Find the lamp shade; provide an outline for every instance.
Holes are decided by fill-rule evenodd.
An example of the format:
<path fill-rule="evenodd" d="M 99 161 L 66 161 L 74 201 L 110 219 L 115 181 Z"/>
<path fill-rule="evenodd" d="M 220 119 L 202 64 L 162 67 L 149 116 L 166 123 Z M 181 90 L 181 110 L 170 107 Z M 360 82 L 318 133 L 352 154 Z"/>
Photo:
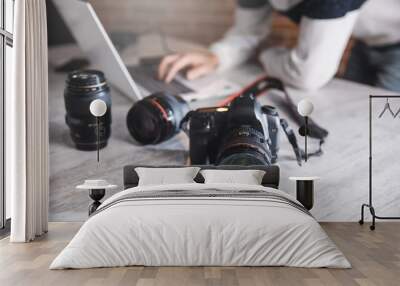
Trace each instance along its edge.
<path fill-rule="evenodd" d="M 96 99 L 92 101 L 89 108 L 92 115 L 97 117 L 101 117 L 102 116 L 106 113 L 107 109 L 107 105 L 106 104 L 103 100 L 99 99 Z"/>
<path fill-rule="evenodd" d="M 299 114 L 306 117 L 307 116 L 309 116 L 313 111 L 314 107 L 311 101 L 307 99 L 304 99 L 299 102 L 297 107 L 298 111 Z"/>

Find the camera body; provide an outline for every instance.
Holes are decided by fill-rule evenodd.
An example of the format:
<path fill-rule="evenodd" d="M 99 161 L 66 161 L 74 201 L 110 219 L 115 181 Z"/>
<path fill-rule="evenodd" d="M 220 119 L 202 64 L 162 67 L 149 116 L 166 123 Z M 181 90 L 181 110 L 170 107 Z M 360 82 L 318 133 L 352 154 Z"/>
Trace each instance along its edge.
<path fill-rule="evenodd" d="M 221 107 L 201 108 L 191 112 L 188 117 L 188 133 L 190 141 L 190 158 L 192 164 L 239 165 L 270 165 L 276 162 L 278 149 L 279 119 L 278 114 L 274 108 L 269 106 L 261 107 L 253 95 L 241 95 L 234 99 L 231 103 L 229 107 Z"/>
<path fill-rule="evenodd" d="M 201 108 L 194 111 L 190 114 L 188 133 L 189 139 L 189 151 L 191 163 L 201 165 L 210 164 L 214 164 L 217 160 L 218 146 L 219 148 L 222 133 L 227 122 L 227 113 L 230 109 L 227 107 L 210 107 L 208 108 Z"/>

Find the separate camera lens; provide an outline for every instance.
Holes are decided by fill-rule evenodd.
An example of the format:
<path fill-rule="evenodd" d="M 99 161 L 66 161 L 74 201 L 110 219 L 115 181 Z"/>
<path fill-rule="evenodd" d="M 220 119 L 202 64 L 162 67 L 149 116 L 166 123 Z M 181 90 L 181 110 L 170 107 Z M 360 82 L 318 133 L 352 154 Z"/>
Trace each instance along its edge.
<path fill-rule="evenodd" d="M 163 106 L 154 105 L 150 102 L 141 102 L 132 107 L 128 114 L 127 119 L 128 130 L 133 138 L 137 141 L 142 144 L 156 144 L 161 142 L 167 139 L 175 133 L 173 119 L 168 116 L 164 117 L 165 111 Z"/>
<path fill-rule="evenodd" d="M 271 153 L 268 146 L 265 141 L 264 135 L 255 129 L 250 127 L 242 126 L 228 133 L 224 140 L 221 148 L 217 157 L 217 165 L 263 165 L 267 166 L 271 165 Z"/>
<path fill-rule="evenodd" d="M 158 144 L 172 137 L 180 131 L 180 124 L 183 118 L 189 110 L 188 104 L 179 96 L 162 93 L 157 93 L 147 97 L 142 100 L 135 103 L 129 111 L 127 117 L 127 123 L 128 129 L 132 137 L 141 144 Z"/>
<path fill-rule="evenodd" d="M 66 122 L 70 129 L 70 135 L 77 149 L 90 151 L 97 149 L 97 129 L 96 118 L 89 111 L 91 102 L 96 99 L 102 99 L 107 105 L 107 112 L 103 116 L 99 118 L 99 147 L 102 148 L 106 146 L 111 133 L 111 101 L 110 90 L 104 75 L 101 71 L 91 70 L 79 71 L 70 73 L 67 78 L 64 96 L 66 111 Z"/>

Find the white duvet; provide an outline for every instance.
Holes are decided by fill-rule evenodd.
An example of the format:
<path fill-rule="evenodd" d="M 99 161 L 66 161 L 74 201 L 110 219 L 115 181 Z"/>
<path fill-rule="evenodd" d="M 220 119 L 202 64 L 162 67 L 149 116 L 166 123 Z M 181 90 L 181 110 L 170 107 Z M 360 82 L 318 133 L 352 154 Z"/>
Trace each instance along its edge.
<path fill-rule="evenodd" d="M 278 190 L 259 186 L 223 184 L 182 184 L 164 186 L 136 187 L 123 191 L 109 198 L 102 204 L 98 213 L 88 219 L 68 245 L 51 264 L 50 269 L 108 267 L 135 265 L 158 266 L 272 266 L 349 268 L 350 264 L 313 217 L 293 206 L 276 201 L 242 197 L 208 198 L 187 197 L 183 198 L 156 198 L 122 201 L 112 204 L 112 202 L 135 192 L 179 190 L 204 191 L 214 189 L 221 191 L 260 190 L 277 194 L 294 201 L 292 197 Z"/>

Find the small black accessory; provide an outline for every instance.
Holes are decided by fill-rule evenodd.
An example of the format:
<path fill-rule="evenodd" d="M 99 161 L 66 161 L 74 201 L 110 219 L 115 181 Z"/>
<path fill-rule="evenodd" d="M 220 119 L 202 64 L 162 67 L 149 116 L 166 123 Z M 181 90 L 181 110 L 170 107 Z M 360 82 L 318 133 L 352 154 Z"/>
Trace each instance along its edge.
<path fill-rule="evenodd" d="M 160 92 L 149 96 L 135 103 L 129 111 L 127 117 L 127 127 L 132 137 L 141 144 L 157 144 L 169 139 L 175 135 L 180 131 L 180 126 L 182 118 L 190 111 L 188 104 L 179 96 Z"/>
<path fill-rule="evenodd" d="M 389 102 L 389 98 L 395 98 L 400 99 L 400 95 L 370 95 L 369 98 L 369 194 L 368 192 L 369 198 L 368 203 L 361 204 L 361 219 L 358 221 L 361 226 L 364 222 L 364 209 L 365 207 L 369 209 L 372 217 L 372 223 L 370 226 L 370 230 L 375 230 L 375 219 L 388 220 L 396 220 L 400 219 L 400 217 L 396 217 L 378 216 L 375 211 L 373 204 L 372 195 L 373 183 L 372 185 L 373 176 L 372 178 L 373 173 L 372 170 L 373 166 L 372 149 L 373 138 L 372 133 L 372 104 L 374 99 L 378 100 L 379 99 L 386 99 L 386 104 L 384 110 L 385 111 Z M 383 114 L 382 112 L 379 116 L 379 119 Z"/>
<path fill-rule="evenodd" d="M 70 73 L 67 78 L 64 96 L 66 111 L 66 123 L 70 129 L 70 134 L 72 139 L 75 144 L 76 148 L 80 150 L 93 151 L 99 148 L 103 148 L 107 145 L 107 141 L 111 133 L 111 101 L 110 90 L 104 75 L 101 71 L 91 70 L 79 71 Z M 107 104 L 107 110 L 103 117 L 96 118 L 89 112 L 91 103 L 98 98 Z"/>
<path fill-rule="evenodd" d="M 303 126 L 301 126 L 298 130 L 299 135 L 302 136 L 306 136 L 306 131 L 308 136 L 310 135 L 309 128 L 308 130 L 304 124 Z"/>

